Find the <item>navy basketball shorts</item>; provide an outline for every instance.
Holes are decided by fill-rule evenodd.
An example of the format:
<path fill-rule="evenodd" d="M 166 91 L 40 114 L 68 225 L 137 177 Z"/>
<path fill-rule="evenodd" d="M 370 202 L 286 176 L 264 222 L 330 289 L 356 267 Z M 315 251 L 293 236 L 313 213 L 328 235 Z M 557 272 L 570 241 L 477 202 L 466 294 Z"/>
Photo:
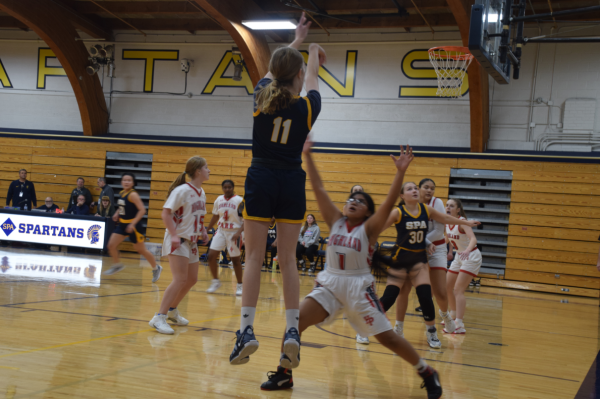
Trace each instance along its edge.
<path fill-rule="evenodd" d="M 251 166 L 248 170 L 245 183 L 244 206 L 243 216 L 245 220 L 250 220 L 270 222 L 273 215 L 278 223 L 300 223 L 305 220 L 306 206 L 306 194 L 305 190 L 306 174 L 301 168 L 293 169 L 277 169 L 259 166 Z"/>
<path fill-rule="evenodd" d="M 123 235 L 125 236 L 129 236 L 131 242 L 135 244 L 136 243 L 140 242 L 144 243 L 145 239 L 144 235 L 140 232 L 142 227 L 139 221 L 135 226 L 133 232 L 129 233 L 125 230 L 130 223 L 133 219 L 129 220 L 120 219 L 118 224 L 113 232 L 115 234 Z"/>

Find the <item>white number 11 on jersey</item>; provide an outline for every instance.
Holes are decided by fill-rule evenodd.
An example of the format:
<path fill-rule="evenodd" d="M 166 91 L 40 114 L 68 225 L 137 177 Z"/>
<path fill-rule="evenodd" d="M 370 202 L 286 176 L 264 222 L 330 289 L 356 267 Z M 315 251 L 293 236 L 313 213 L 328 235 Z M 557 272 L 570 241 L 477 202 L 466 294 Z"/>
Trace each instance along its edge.
<path fill-rule="evenodd" d="M 282 122 L 282 117 L 277 117 L 273 122 L 274 126 L 271 141 L 276 143 L 278 142 L 279 134 L 281 128 Z M 289 133 L 291 127 L 292 119 L 288 119 L 283 122 L 284 128 L 280 144 L 287 144 Z"/>

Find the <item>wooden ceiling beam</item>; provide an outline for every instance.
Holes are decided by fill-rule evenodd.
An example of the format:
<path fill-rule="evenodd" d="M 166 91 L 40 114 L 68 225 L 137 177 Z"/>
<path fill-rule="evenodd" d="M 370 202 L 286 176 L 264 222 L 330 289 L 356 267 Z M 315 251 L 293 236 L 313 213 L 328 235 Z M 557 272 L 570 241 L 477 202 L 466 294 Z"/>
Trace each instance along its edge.
<path fill-rule="evenodd" d="M 89 76 L 85 70 L 88 65 L 88 52 L 83 42 L 76 40 L 79 36 L 72 24 L 69 13 L 63 8 L 51 1 L 25 0 L 0 0 L 0 9 L 20 21 L 35 32 L 53 51 L 61 65 L 64 69 L 71 84 L 79 107 L 84 134 L 90 136 L 104 135 L 107 131 L 108 125 L 108 113 L 104 96 L 98 75 Z"/>
<path fill-rule="evenodd" d="M 218 22 L 230 35 L 241 52 L 250 77 L 255 86 L 260 79 L 264 77 L 268 71 L 268 67 L 270 60 L 270 50 L 266 41 L 264 32 L 250 30 L 241 24 L 242 20 L 264 18 L 266 13 L 252 0 L 194 0 L 207 14 Z"/>
<path fill-rule="evenodd" d="M 473 61 L 468 69 L 470 110 L 470 146 L 471 152 L 483 152 L 487 149 L 487 145 L 489 140 L 489 79 L 487 74 L 477 61 Z M 447 0 L 449 6 L 456 20 L 464 47 L 468 46 L 468 40 L 470 25 L 470 17 L 471 7 L 475 0 Z"/>
<path fill-rule="evenodd" d="M 196 18 L 181 19 L 167 18 L 126 18 L 126 21 L 137 28 L 144 31 L 157 30 L 170 30 L 179 31 L 177 30 L 190 31 L 217 30 L 222 30 L 221 26 L 209 18 L 204 18 L 200 19 Z M 115 18 L 106 18 L 104 24 L 112 30 L 133 30 L 133 28 L 122 21 Z"/>

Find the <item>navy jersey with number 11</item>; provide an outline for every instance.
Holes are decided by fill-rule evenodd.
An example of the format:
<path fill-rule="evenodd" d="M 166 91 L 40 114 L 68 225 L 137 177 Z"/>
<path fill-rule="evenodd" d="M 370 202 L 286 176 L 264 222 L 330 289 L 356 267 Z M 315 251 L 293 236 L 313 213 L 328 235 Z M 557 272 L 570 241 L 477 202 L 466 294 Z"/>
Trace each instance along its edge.
<path fill-rule="evenodd" d="M 298 97 L 296 101 L 287 108 L 278 110 L 272 115 L 265 114 L 255 107 L 254 114 L 252 154 L 254 158 L 260 158 L 292 164 L 301 164 L 301 155 L 304 144 L 309 133 L 321 110 L 321 97 L 318 91 L 310 90 L 305 97 Z M 255 96 L 261 87 L 267 86 L 272 80 L 264 77 L 258 83 L 255 89 Z"/>

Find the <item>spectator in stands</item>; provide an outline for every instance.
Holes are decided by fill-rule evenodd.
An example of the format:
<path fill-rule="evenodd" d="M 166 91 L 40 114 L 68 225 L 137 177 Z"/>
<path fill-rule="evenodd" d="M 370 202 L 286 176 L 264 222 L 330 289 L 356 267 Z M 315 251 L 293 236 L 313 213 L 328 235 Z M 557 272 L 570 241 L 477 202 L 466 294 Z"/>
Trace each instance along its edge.
<path fill-rule="evenodd" d="M 83 195 L 85 199 L 85 203 L 88 208 L 88 213 L 93 200 L 91 192 L 84 186 L 85 181 L 81 176 L 77 180 L 77 187 L 72 191 L 69 203 L 69 208 L 67 209 L 72 209 L 77 203 L 79 195 Z M 68 210 L 67 213 L 71 213 Z"/>
<path fill-rule="evenodd" d="M 27 177 L 27 172 L 24 168 L 19 171 L 19 179 L 12 182 L 9 187 L 6 199 L 6 206 L 9 206 L 12 199 L 12 207 L 19 208 L 22 210 L 26 208 L 31 211 L 32 205 L 37 208 L 37 202 L 34 184 L 26 179 Z"/>
<path fill-rule="evenodd" d="M 95 216 L 97 216 L 109 218 L 113 216 L 115 212 L 114 206 L 110 200 L 109 196 L 102 196 L 101 199 L 98 209 L 98 211 Z"/>
<path fill-rule="evenodd" d="M 355 185 L 351 188 L 351 192 L 350 193 L 352 194 L 356 192 L 364 192 L 364 190 L 362 186 L 360 185 Z"/>
<path fill-rule="evenodd" d="M 77 197 L 75 204 L 70 207 L 69 208 L 66 213 L 68 213 L 76 215 L 89 215 L 89 206 L 85 203 L 86 199 L 85 195 L 81 194 Z"/>
<path fill-rule="evenodd" d="M 46 197 L 45 202 L 45 204 L 37 208 L 37 209 L 41 210 L 45 210 L 47 212 L 56 212 L 57 208 L 58 210 L 59 208 L 55 203 L 54 205 L 52 197 Z"/>
<path fill-rule="evenodd" d="M 300 233 L 297 246 L 296 255 L 303 272 L 306 270 L 304 259 L 304 255 L 309 260 L 310 264 L 309 273 L 315 273 L 315 265 L 314 258 L 318 250 L 318 244 L 320 236 L 320 229 L 317 224 L 313 215 L 309 214 L 305 223 Z"/>
<path fill-rule="evenodd" d="M 105 177 L 99 177 L 97 183 L 101 190 L 99 197 L 100 198 L 104 198 L 102 197 L 108 196 L 111 206 L 115 203 L 114 197 L 114 193 L 113 188 L 108 185 Z M 96 204 L 92 202 L 90 207 L 94 207 Z"/>

